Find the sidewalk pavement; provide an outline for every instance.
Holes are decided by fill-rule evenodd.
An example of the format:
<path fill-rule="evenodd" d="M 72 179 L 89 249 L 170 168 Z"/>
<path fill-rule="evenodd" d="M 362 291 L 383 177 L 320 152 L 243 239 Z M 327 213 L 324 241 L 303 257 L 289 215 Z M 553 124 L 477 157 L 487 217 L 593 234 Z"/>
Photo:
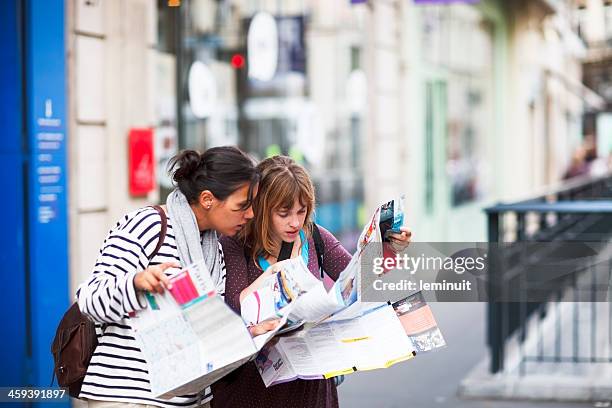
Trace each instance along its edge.
<path fill-rule="evenodd" d="M 431 306 L 448 344 L 446 348 L 430 354 L 423 354 L 410 361 L 404 362 L 387 369 L 348 375 L 345 382 L 339 388 L 340 407 L 358 408 L 362 407 L 393 408 L 577 408 L 595 407 L 600 408 L 612 407 L 609 402 L 591 403 L 570 403 L 527 401 L 522 402 L 516 401 L 461 399 L 456 395 L 461 381 L 486 357 L 485 334 L 486 303 L 432 303 Z"/>

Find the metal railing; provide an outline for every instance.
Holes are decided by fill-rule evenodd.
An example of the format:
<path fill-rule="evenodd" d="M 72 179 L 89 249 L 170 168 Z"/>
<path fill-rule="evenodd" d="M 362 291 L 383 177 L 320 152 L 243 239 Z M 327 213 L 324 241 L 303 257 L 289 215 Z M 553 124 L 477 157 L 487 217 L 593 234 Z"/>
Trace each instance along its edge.
<path fill-rule="evenodd" d="M 489 260 L 489 280 L 491 284 L 488 296 L 487 341 L 491 354 L 490 373 L 516 370 L 519 375 L 526 374 L 529 363 L 541 364 L 612 363 L 612 302 L 589 302 L 578 296 L 579 289 L 585 285 L 593 288 L 601 286 L 609 287 L 609 280 L 602 280 L 600 273 L 589 267 L 574 270 L 549 291 L 540 295 L 544 300 L 521 299 L 517 301 L 500 301 L 499 290 L 522 284 L 534 276 L 525 276 L 539 272 L 528 266 L 531 259 L 538 254 L 531 254 L 528 258 L 524 253 L 525 243 L 547 243 L 537 248 L 562 251 L 566 243 L 595 242 L 606 246 L 612 236 L 612 175 L 594 179 L 580 179 L 548 191 L 534 198 L 509 204 L 500 204 L 486 209 L 488 220 L 488 236 L 490 245 L 503 245 L 503 250 Z M 609 262 L 605 272 L 609 277 L 612 266 Z"/>

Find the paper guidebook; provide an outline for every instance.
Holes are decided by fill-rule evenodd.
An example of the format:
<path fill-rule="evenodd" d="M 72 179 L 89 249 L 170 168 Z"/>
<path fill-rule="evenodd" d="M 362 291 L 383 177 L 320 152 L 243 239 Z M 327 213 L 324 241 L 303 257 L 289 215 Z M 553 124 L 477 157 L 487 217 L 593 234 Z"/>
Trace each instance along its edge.
<path fill-rule="evenodd" d="M 319 379 L 328 378 L 357 371 L 389 367 L 395 363 L 413 358 L 415 349 L 406 335 L 391 306 L 385 304 L 355 319 L 322 323 L 292 334 L 280 337 L 267 344 L 259 354 L 255 361 L 265 385 L 269 386 L 297 379 Z"/>
<path fill-rule="evenodd" d="M 217 295 L 208 276 L 206 266 L 203 261 L 182 270 L 171 278 L 172 288 L 161 294 L 145 294 L 147 308 L 136 313 L 130 322 L 148 364 L 152 393 L 159 398 L 170 398 L 174 396 L 200 392 L 214 382 L 246 362 L 275 334 L 277 329 L 253 340 L 242 319 L 226 305 L 223 298 Z"/>
<path fill-rule="evenodd" d="M 420 291 L 407 298 L 398 301 L 392 304 L 394 310 L 407 335 L 411 340 L 417 353 L 427 352 L 446 345 L 446 343 L 433 315 L 430 307 L 426 302 Z"/>
<path fill-rule="evenodd" d="M 404 197 L 401 196 L 378 207 L 359 237 L 357 250 L 348 265 L 340 274 L 330 291 L 326 291 L 322 282 L 313 275 L 301 259 L 295 258 L 279 262 L 269 267 L 266 273 L 271 273 L 256 290 L 241 300 L 241 315 L 248 324 L 255 324 L 268 319 L 285 316 L 285 308 L 292 302 L 296 304 L 289 317 L 289 321 L 316 322 L 353 304 L 359 300 L 360 270 L 362 266 L 362 256 L 367 246 L 373 256 L 383 256 L 382 244 L 391 232 L 399 233 L 404 221 L 403 208 Z"/>
<path fill-rule="evenodd" d="M 271 266 L 266 272 L 273 273 L 262 282 L 258 289 L 244 298 L 241 302 L 241 316 L 248 325 L 253 325 L 269 319 L 286 317 L 290 323 L 303 322 L 316 322 L 338 310 L 339 305 L 335 297 L 327 293 L 321 281 L 314 277 L 300 257 L 279 262 Z"/>
<path fill-rule="evenodd" d="M 341 273 L 328 293 L 322 284 L 307 268 L 301 257 L 276 263 L 266 272 L 271 273 L 254 292 L 245 297 L 241 303 L 242 318 L 251 325 L 272 318 L 287 318 L 288 322 L 297 326 L 305 326 L 300 330 L 279 336 L 264 346 L 255 361 L 265 385 L 270 386 L 298 378 L 307 379 L 329 378 L 337 375 L 387 367 L 415 356 L 417 352 L 428 351 L 446 345 L 429 307 L 419 292 L 395 303 L 366 303 L 359 301 L 359 278 L 365 249 L 377 256 L 383 256 L 382 243 L 391 232 L 399 233 L 403 222 L 403 197 L 390 201 L 378 207 L 360 236 L 357 251 L 346 268 Z"/>
<path fill-rule="evenodd" d="M 359 291 L 361 269 L 365 248 L 383 256 L 382 243 L 389 230 L 397 232 L 403 221 L 403 206 L 400 198 L 386 203 L 377 209 L 360 236 L 356 253 L 328 292 L 322 282 L 310 272 L 301 257 L 275 263 L 256 289 L 241 301 L 241 317 L 233 311 L 215 291 L 204 261 L 188 266 L 171 277 L 172 288 L 161 294 L 143 294 L 147 307 L 129 319 L 148 365 L 152 394 L 160 398 L 197 393 L 253 358 L 266 386 L 301 378 L 327 378 L 356 371 L 383 368 L 411 358 L 417 353 L 435 349 L 445 344 L 429 307 L 418 293 L 393 304 L 361 302 Z M 270 319 L 281 319 L 275 330 L 253 338 L 246 327 Z"/>
<path fill-rule="evenodd" d="M 265 386 L 270 386 L 299 378 L 304 379 L 315 379 L 330 378 L 338 375 L 389 367 L 397 363 L 411 359 L 419 353 L 430 351 L 442 347 L 446 344 L 429 307 L 423 299 L 421 291 L 392 304 L 356 303 L 352 306 L 360 306 L 359 312 L 348 309 L 318 324 L 308 325 L 301 331 L 277 337 L 264 346 L 255 361 Z"/>

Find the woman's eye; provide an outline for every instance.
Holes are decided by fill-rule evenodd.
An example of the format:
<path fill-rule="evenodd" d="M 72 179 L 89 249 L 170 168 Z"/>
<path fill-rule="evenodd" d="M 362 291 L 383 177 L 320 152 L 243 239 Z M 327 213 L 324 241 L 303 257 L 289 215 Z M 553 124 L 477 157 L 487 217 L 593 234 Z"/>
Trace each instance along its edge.
<path fill-rule="evenodd" d="M 279 217 L 284 218 L 285 218 L 289 215 L 286 213 L 278 213 Z"/>

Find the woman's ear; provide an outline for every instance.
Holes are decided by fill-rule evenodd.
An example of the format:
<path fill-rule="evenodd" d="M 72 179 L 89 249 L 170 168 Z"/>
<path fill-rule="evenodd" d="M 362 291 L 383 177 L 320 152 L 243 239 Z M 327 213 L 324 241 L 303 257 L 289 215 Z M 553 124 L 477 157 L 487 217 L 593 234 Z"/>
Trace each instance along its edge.
<path fill-rule="evenodd" d="M 199 204 L 205 209 L 210 210 L 214 202 L 215 197 L 214 196 L 209 190 L 205 190 L 200 193 L 199 198 Z"/>

